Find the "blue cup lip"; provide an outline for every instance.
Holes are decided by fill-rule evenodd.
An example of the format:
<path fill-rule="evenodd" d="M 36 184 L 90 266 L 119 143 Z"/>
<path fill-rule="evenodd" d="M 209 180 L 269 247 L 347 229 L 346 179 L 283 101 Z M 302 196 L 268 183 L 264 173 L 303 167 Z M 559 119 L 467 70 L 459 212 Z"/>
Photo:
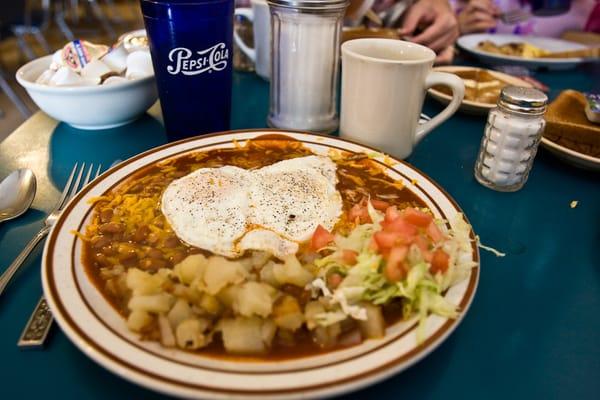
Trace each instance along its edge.
<path fill-rule="evenodd" d="M 141 0 L 141 3 L 149 3 L 159 5 L 167 5 L 176 7 L 179 6 L 192 6 L 201 4 L 214 3 L 218 3 L 227 2 L 231 0 Z"/>
<path fill-rule="evenodd" d="M 220 16 L 225 13 L 230 14 L 228 4 L 232 4 L 231 13 L 233 16 L 233 6 L 234 0 L 141 0 L 140 3 L 142 14 L 145 19 L 162 20 L 177 20 L 181 18 L 185 18 L 188 12 L 205 12 L 199 10 L 208 10 L 207 18 L 210 19 L 218 15 Z"/>

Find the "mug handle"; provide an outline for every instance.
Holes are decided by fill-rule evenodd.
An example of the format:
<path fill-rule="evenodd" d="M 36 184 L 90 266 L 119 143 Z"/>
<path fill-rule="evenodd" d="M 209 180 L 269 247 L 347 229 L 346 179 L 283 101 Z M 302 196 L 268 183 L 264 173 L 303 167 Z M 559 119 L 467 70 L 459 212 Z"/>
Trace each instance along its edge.
<path fill-rule="evenodd" d="M 247 56 L 254 62 L 256 62 L 256 50 L 246 45 L 238 34 L 235 28 L 233 32 L 234 36 L 234 40 L 237 45 L 242 51 Z M 234 12 L 235 16 L 242 16 L 246 18 L 252 22 L 254 22 L 254 14 L 252 8 L 236 8 Z"/>
<path fill-rule="evenodd" d="M 457 76 L 453 74 L 441 72 L 431 72 L 427 77 L 425 82 L 426 90 L 435 85 L 441 85 L 448 86 L 452 91 L 452 99 L 448 105 L 438 114 L 430 120 L 418 126 L 415 138 L 415 145 L 435 128 L 455 113 L 463 100 L 465 89 L 463 80 Z"/>

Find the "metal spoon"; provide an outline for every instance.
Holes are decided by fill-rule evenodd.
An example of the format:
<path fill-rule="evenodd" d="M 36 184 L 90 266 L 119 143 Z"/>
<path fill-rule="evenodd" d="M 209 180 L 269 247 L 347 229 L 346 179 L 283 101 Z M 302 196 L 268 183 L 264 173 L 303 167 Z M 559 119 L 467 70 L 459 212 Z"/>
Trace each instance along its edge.
<path fill-rule="evenodd" d="M 29 169 L 20 169 L 13 172 L 0 183 L 0 222 L 15 218 L 23 214 L 30 206 L 35 196 L 36 190 L 36 179 L 34 173 Z"/>

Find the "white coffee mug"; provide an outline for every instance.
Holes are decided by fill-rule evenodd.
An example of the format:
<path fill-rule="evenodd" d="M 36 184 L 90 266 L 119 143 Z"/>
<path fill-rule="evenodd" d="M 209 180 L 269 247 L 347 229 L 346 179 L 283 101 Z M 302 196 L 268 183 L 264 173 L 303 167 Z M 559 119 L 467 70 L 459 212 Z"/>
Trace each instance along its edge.
<path fill-rule="evenodd" d="M 342 71 L 340 136 L 373 146 L 402 159 L 408 157 L 417 143 L 432 130 L 455 113 L 464 97 L 464 84 L 460 78 L 452 74 L 431 71 L 436 54 L 427 47 L 394 39 L 355 39 L 342 44 Z M 435 85 L 444 85 L 451 88 L 453 95 L 452 100 L 444 110 L 427 122 L 420 125 L 418 123 L 427 88 Z"/>
<path fill-rule="evenodd" d="M 251 0 L 252 8 L 235 8 L 235 15 L 243 16 L 253 22 L 254 42 L 254 48 L 248 47 L 234 29 L 234 39 L 239 48 L 255 63 L 255 69 L 257 74 L 266 80 L 270 80 L 270 51 L 271 53 L 270 42 L 271 31 L 270 22 L 270 12 L 268 4 L 265 0 Z"/>

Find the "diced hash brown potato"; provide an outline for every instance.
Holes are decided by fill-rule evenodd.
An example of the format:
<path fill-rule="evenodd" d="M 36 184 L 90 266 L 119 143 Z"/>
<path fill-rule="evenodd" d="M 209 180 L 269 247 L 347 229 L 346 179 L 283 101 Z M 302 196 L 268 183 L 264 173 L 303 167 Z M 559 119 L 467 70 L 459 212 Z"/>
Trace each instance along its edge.
<path fill-rule="evenodd" d="M 133 311 L 143 311 L 155 313 L 164 313 L 169 311 L 171 307 L 175 300 L 173 296 L 167 293 L 158 293 L 160 294 L 148 295 L 141 295 L 132 297 L 128 305 L 129 309 Z"/>
<path fill-rule="evenodd" d="M 273 335 L 271 334 L 272 326 L 265 327 L 265 323 L 271 325 L 273 322 L 266 322 L 258 317 L 250 318 L 238 317 L 234 319 L 222 319 L 220 322 L 220 329 L 222 333 L 223 341 L 225 347 L 227 351 L 233 354 L 258 354 L 265 353 L 270 346 Z"/>
<path fill-rule="evenodd" d="M 291 331 L 295 331 L 301 327 L 304 322 L 304 316 L 301 308 L 295 297 L 289 295 L 285 295 L 279 298 L 273 309 L 273 320 L 277 326 Z"/>
<path fill-rule="evenodd" d="M 231 261 L 223 257 L 215 256 L 209 259 L 205 269 L 203 279 L 207 293 L 214 295 L 216 294 L 227 285 L 232 285 L 242 283 L 248 275 L 248 272 L 239 261 Z"/>
<path fill-rule="evenodd" d="M 300 287 L 304 287 L 314 279 L 314 276 L 304 268 L 295 256 L 291 255 L 286 257 L 283 264 L 274 264 L 273 271 L 276 280 L 281 284 L 291 284 Z"/>
<path fill-rule="evenodd" d="M 256 316 L 266 318 L 271 314 L 273 306 L 273 302 L 277 292 L 274 288 L 267 284 L 263 283 L 249 281 L 241 285 L 236 293 L 233 304 L 233 308 L 239 315 L 247 317 Z"/>
<path fill-rule="evenodd" d="M 366 310 L 367 316 L 367 320 L 359 320 L 358 323 L 363 337 L 370 338 L 382 338 L 385 334 L 385 328 L 386 326 L 382 311 L 380 306 L 376 306 L 366 302 L 361 304 Z"/>
<path fill-rule="evenodd" d="M 142 310 L 133 310 L 129 315 L 127 321 L 127 325 L 129 329 L 135 332 L 139 332 L 153 321 L 153 317 L 147 312 Z"/>
<path fill-rule="evenodd" d="M 194 281 L 199 280 L 203 278 L 204 272 L 207 266 L 208 262 L 207 258 L 201 254 L 195 254 L 187 257 L 179 263 L 174 266 L 173 270 L 174 274 L 178 277 L 181 283 L 189 285 Z"/>
<path fill-rule="evenodd" d="M 211 340 L 211 336 L 204 333 L 206 332 L 210 324 L 206 319 L 189 318 L 178 324 L 176 331 L 176 338 L 178 347 L 186 349 L 198 349 L 209 344 Z"/>

